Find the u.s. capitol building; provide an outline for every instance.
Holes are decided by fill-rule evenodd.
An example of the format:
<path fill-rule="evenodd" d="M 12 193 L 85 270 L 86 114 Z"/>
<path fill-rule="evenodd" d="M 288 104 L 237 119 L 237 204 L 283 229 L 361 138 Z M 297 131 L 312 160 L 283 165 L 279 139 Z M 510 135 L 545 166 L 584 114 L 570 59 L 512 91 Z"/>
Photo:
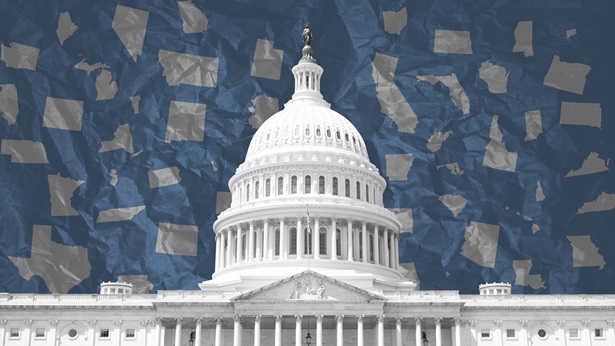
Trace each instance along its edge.
<path fill-rule="evenodd" d="M 0 346 L 64 346 L 123 345 L 156 346 L 205 345 L 210 346 L 353 345 L 441 346 L 499 345 L 535 345 L 582 346 L 615 345 L 615 296 L 575 295 L 511 295 L 510 284 L 496 283 L 481 285 L 478 295 L 461 295 L 456 291 L 421 291 L 408 279 L 399 263 L 398 244 L 401 225 L 393 213 L 384 208 L 382 198 L 386 183 L 369 159 L 363 139 L 357 130 L 346 118 L 332 110 L 319 91 L 322 69 L 312 57 L 309 29 L 304 37 L 303 57 L 294 68 L 295 93 L 284 109 L 267 120 L 253 137 L 245 161 L 228 183 L 232 193 L 231 207 L 222 213 L 214 226 L 216 237 L 215 272 L 211 280 L 200 283 L 201 291 L 160 291 L 156 294 L 132 294 L 132 285 L 124 283 L 102 283 L 100 294 L 0 294 Z"/>

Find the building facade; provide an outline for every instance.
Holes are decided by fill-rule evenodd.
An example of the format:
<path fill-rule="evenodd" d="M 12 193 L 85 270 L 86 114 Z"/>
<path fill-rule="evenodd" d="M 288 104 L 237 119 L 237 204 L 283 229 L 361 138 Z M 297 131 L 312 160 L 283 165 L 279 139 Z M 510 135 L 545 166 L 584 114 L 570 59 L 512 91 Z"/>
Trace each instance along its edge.
<path fill-rule="evenodd" d="M 454 291 L 419 291 L 413 282 L 407 280 L 399 263 L 398 247 L 400 224 L 393 213 L 384 208 L 382 197 L 386 183 L 369 159 L 364 141 L 354 126 L 340 114 L 333 111 L 320 93 L 320 80 L 323 70 L 312 57 L 310 29 L 306 27 L 302 60 L 294 67 L 295 93 L 284 109 L 267 120 L 254 135 L 245 160 L 228 183 L 233 196 L 231 207 L 222 213 L 214 225 L 216 240 L 215 272 L 211 280 L 202 282 L 199 291 L 160 291 L 156 294 L 132 294 L 132 285 L 124 283 L 102 283 L 101 294 L 84 295 L 26 294 L 0 294 L 0 346 L 66 346 L 97 345 L 182 346 L 309 345 L 410 346 L 533 345 L 586 346 L 615 345 L 615 295 L 511 295 L 510 284 L 498 283 L 480 285 L 478 295 L 461 295 Z"/>

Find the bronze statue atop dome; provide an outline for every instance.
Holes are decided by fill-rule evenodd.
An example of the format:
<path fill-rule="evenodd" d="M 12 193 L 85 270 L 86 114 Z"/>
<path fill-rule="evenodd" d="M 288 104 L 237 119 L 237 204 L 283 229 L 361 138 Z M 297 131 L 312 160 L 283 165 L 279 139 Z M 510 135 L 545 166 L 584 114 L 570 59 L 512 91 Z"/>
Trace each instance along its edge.
<path fill-rule="evenodd" d="M 312 33 L 308 22 L 304 23 L 304 28 L 302 34 L 303 40 L 304 42 L 304 46 L 302 50 L 302 59 L 300 60 L 309 60 L 315 62 L 315 60 L 312 54 L 311 41 L 312 43 Z"/>

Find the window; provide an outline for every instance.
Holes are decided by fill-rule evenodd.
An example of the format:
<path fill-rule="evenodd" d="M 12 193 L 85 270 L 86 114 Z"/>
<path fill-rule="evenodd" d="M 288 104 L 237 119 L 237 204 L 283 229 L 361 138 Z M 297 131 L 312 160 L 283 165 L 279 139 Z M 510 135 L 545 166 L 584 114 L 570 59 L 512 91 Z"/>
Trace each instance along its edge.
<path fill-rule="evenodd" d="M 333 195 L 337 196 L 338 194 L 338 178 L 336 177 L 335 176 L 332 180 L 332 190 Z"/>
<path fill-rule="evenodd" d="M 350 181 L 351 180 L 347 179 L 345 181 L 345 197 L 350 197 Z"/>
<path fill-rule="evenodd" d="M 579 330 L 576 328 L 573 328 L 569 329 L 569 337 L 572 339 L 578 339 L 579 337 Z"/>
<path fill-rule="evenodd" d="M 339 140 L 341 140 L 341 135 L 339 131 L 337 131 L 336 134 L 336 138 Z"/>
<path fill-rule="evenodd" d="M 115 294 L 115 288 L 111 288 L 110 291 L 111 294 Z"/>
<path fill-rule="evenodd" d="M 312 255 L 312 233 L 309 227 L 304 228 L 304 254 L 307 255 Z"/>
<path fill-rule="evenodd" d="M 289 231 L 290 236 L 289 237 L 289 255 L 296 255 L 297 253 L 297 230 L 295 227 L 291 227 Z"/>
<path fill-rule="evenodd" d="M 356 198 L 360 200 L 361 198 L 361 186 L 360 182 L 356 182 Z"/>
<path fill-rule="evenodd" d="M 248 251 L 246 244 L 247 235 L 243 233 L 241 241 L 242 247 L 242 256 L 241 260 L 243 260 L 247 258 L 247 249 Z"/>
<path fill-rule="evenodd" d="M 11 328 L 10 331 L 9 338 L 19 338 L 20 336 L 20 329 L 18 328 Z"/>
<path fill-rule="evenodd" d="M 326 133 L 327 138 L 331 138 L 331 132 L 329 128 L 328 130 L 327 128 Z"/>
<path fill-rule="evenodd" d="M 361 232 L 361 236 L 358 237 L 359 257 L 362 261 L 363 259 L 363 249 L 362 247 L 363 243 L 362 234 Z"/>
<path fill-rule="evenodd" d="M 40 338 L 45 338 L 46 329 L 44 328 L 36 328 L 35 333 L 35 338 L 42 339 Z"/>
<path fill-rule="evenodd" d="M 296 176 L 292 176 L 291 179 L 291 194 L 296 194 L 297 192 L 297 178 Z"/>
<path fill-rule="evenodd" d="M 321 137 L 321 132 L 320 128 L 317 128 L 316 131 L 316 135 L 317 137 Z"/>
<path fill-rule="evenodd" d="M 598 329 L 594 329 L 595 338 L 602 338 L 604 337 L 603 330 L 604 329 L 596 328 Z"/>
<path fill-rule="evenodd" d="M 125 338 L 127 339 L 131 339 L 135 338 L 135 329 L 126 329 L 126 333 Z"/>
<path fill-rule="evenodd" d="M 326 228 L 322 227 L 321 227 L 319 231 L 320 232 L 319 237 L 319 252 L 322 256 L 327 254 L 327 232 Z"/>
<path fill-rule="evenodd" d="M 349 142 L 349 135 L 347 134 L 345 134 L 345 138 L 346 142 Z"/>
<path fill-rule="evenodd" d="M 275 248 L 275 256 L 279 256 L 280 254 L 280 228 L 276 229 L 274 234 L 275 240 L 274 238 Z"/>
<path fill-rule="evenodd" d="M 369 202 L 369 187 L 366 183 L 365 188 L 365 194 L 366 202 Z"/>
<path fill-rule="evenodd" d="M 482 339 L 486 339 L 490 338 L 490 330 L 488 329 L 481 329 L 481 337 Z"/>
<path fill-rule="evenodd" d="M 250 184 L 247 184 L 246 189 L 246 201 L 249 201 L 250 199 Z"/>
<path fill-rule="evenodd" d="M 78 335 L 78 333 L 76 329 L 71 329 L 68 331 L 68 335 L 70 339 L 75 339 Z"/>
<path fill-rule="evenodd" d="M 373 234 L 369 234 L 369 261 L 374 262 L 374 254 L 373 250 L 374 246 L 374 238 Z"/>
<path fill-rule="evenodd" d="M 260 182 L 258 181 L 256 182 L 255 183 L 255 199 L 258 199 L 260 197 L 259 194 Z"/>
<path fill-rule="evenodd" d="M 306 175 L 304 179 L 304 193 L 306 194 L 310 194 L 311 192 L 311 176 L 307 175 Z"/>
<path fill-rule="evenodd" d="M 318 185 L 319 192 L 317 193 L 321 194 L 324 194 L 325 192 L 325 177 L 323 176 L 319 176 L 319 187 Z"/>
<path fill-rule="evenodd" d="M 497 294 L 501 294 L 502 292 L 502 290 L 501 289 L 497 289 Z"/>
<path fill-rule="evenodd" d="M 124 293 L 124 289 L 118 288 L 118 294 L 123 294 Z"/>
<path fill-rule="evenodd" d="M 277 189 L 277 193 L 278 195 L 282 195 L 283 193 L 283 177 L 279 177 L 278 180 Z"/>
<path fill-rule="evenodd" d="M 545 338 L 547 334 L 545 330 L 544 329 L 540 329 L 538 332 L 538 336 L 541 338 Z"/>
<path fill-rule="evenodd" d="M 516 338 L 516 330 L 514 329 L 506 329 L 506 338 L 512 339 Z"/>
<path fill-rule="evenodd" d="M 310 136 L 310 129 L 311 128 L 307 127 L 305 129 L 305 134 L 306 138 L 308 136 Z"/>
<path fill-rule="evenodd" d="M 109 338 L 109 329 L 101 329 L 100 331 L 99 338 L 103 339 L 104 338 Z"/>
<path fill-rule="evenodd" d="M 271 179 L 269 178 L 267 178 L 265 182 L 265 197 L 269 197 L 270 195 L 271 183 Z"/>
<path fill-rule="evenodd" d="M 336 229 L 336 256 L 341 256 L 341 251 L 342 253 L 341 247 L 342 249 L 341 242 L 341 231 L 340 229 Z"/>

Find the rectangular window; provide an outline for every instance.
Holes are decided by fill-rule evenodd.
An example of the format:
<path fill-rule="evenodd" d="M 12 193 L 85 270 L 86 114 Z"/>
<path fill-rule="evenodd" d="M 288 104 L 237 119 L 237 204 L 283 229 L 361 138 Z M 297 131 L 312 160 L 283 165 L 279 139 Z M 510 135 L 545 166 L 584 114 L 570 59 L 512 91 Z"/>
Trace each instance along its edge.
<path fill-rule="evenodd" d="M 321 228 L 320 230 L 319 243 L 319 251 L 320 255 L 327 255 L 327 238 L 326 240 L 327 233 L 325 228 Z"/>
<path fill-rule="evenodd" d="M 135 329 L 126 329 L 126 339 L 134 339 L 135 337 Z"/>
<path fill-rule="evenodd" d="M 604 337 L 603 330 L 604 329 L 594 329 L 594 333 L 596 338 L 602 338 Z"/>
<path fill-rule="evenodd" d="M 10 331 L 9 338 L 19 338 L 20 336 L 20 329 L 18 328 L 11 328 Z"/>
<path fill-rule="evenodd" d="M 506 336 L 507 338 L 512 339 L 516 338 L 516 330 L 514 329 L 506 329 Z"/>
<path fill-rule="evenodd" d="M 35 338 L 45 338 L 45 334 L 46 330 L 45 328 L 36 328 L 35 333 Z"/>
<path fill-rule="evenodd" d="M 579 332 L 577 328 L 573 328 L 569 329 L 569 337 L 572 339 L 578 339 L 579 337 Z"/>
<path fill-rule="evenodd" d="M 100 335 L 99 337 L 100 339 L 104 339 L 109 338 L 109 329 L 101 329 L 100 331 Z"/>
<path fill-rule="evenodd" d="M 481 329 L 481 337 L 482 339 L 486 339 L 490 338 L 490 330 L 488 329 Z"/>

